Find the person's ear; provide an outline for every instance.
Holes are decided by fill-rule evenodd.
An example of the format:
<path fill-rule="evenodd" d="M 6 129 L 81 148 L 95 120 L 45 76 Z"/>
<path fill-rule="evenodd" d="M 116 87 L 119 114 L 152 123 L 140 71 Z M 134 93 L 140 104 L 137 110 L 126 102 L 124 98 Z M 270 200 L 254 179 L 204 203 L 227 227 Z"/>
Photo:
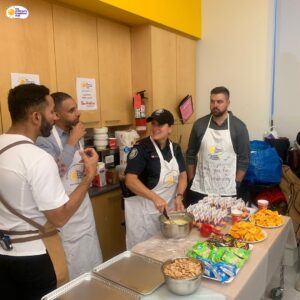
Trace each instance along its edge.
<path fill-rule="evenodd" d="M 41 119 L 41 114 L 38 112 L 32 112 L 31 116 L 32 120 L 33 123 L 35 124 L 39 124 Z"/>

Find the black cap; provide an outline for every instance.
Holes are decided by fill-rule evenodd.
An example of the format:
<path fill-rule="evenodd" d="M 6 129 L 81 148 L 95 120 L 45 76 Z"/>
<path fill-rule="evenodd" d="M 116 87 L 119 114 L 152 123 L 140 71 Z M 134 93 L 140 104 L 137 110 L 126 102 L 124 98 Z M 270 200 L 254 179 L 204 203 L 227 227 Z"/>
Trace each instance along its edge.
<path fill-rule="evenodd" d="M 165 124 L 172 125 L 174 124 L 174 118 L 171 112 L 165 109 L 159 109 L 155 111 L 151 114 L 152 115 L 145 120 L 148 122 L 152 122 L 150 121 L 155 120 L 161 125 Z"/>

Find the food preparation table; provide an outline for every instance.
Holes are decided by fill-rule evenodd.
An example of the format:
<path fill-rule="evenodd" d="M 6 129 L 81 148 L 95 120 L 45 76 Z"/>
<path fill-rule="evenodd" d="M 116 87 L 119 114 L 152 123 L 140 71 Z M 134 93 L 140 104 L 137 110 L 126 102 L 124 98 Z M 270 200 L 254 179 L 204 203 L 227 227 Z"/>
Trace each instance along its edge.
<path fill-rule="evenodd" d="M 247 262 L 239 272 L 234 280 L 230 283 L 224 284 L 208 279 L 203 278 L 201 285 L 203 289 L 199 288 L 199 299 L 215 299 L 224 299 L 224 295 L 229 300 L 251 300 L 260 299 L 263 297 L 265 290 L 281 263 L 284 253 L 286 247 L 295 248 L 297 246 L 292 223 L 290 217 L 284 217 L 284 222 L 283 226 L 273 229 L 264 229 L 267 234 L 267 238 L 263 241 L 259 243 L 253 244 L 253 250 Z M 150 239 L 135 246 L 132 251 L 154 258 L 161 261 L 176 257 L 185 256 L 186 253 L 197 240 L 205 240 L 200 237 L 199 231 L 194 227 L 187 238 L 179 240 L 169 239 L 165 239 L 160 233 Z M 148 298 L 150 299 L 163 299 L 159 296 L 165 295 L 164 299 L 168 299 L 165 286 L 163 286 Z M 183 297 L 186 299 L 194 299 L 193 295 Z"/>

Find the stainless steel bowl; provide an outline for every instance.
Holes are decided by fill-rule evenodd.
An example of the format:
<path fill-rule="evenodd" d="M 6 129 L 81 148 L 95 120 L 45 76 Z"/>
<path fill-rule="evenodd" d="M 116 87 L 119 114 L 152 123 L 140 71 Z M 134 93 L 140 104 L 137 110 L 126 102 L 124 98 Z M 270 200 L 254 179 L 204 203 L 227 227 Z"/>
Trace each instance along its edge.
<path fill-rule="evenodd" d="M 204 269 L 203 263 L 193 258 L 188 258 L 186 259 L 194 260 L 201 264 L 202 268 L 202 270 L 198 276 L 192 278 L 186 279 L 175 279 L 170 277 L 164 273 L 164 268 L 169 264 L 174 262 L 177 258 L 175 259 L 171 259 L 166 261 L 162 266 L 162 270 L 167 288 L 173 293 L 179 295 L 188 295 L 194 293 L 199 287 L 200 286 Z"/>
<path fill-rule="evenodd" d="M 185 212 L 172 212 L 168 214 L 171 220 L 170 224 L 167 224 L 168 220 L 164 215 L 160 215 L 159 218 L 161 231 L 164 236 L 164 237 L 177 239 L 184 238 L 189 234 L 192 228 L 192 223 L 194 219 L 193 215 L 189 213 Z M 187 223 L 182 225 L 179 225 L 172 222 L 177 220 L 179 220 L 177 219 L 182 219 L 187 221 Z"/>

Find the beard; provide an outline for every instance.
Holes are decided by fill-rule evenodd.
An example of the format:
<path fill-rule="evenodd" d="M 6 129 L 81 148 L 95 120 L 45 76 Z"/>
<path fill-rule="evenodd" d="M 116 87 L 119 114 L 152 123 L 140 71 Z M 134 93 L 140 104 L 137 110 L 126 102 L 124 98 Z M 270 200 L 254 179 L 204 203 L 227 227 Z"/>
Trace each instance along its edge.
<path fill-rule="evenodd" d="M 212 108 L 211 113 L 214 117 L 220 117 L 224 115 L 227 111 L 228 110 L 221 111 L 217 109 L 213 109 Z"/>
<path fill-rule="evenodd" d="M 40 128 L 40 132 L 42 137 L 48 137 L 50 136 L 53 125 L 53 123 L 48 122 L 44 116 L 42 116 L 41 126 Z"/>
<path fill-rule="evenodd" d="M 71 121 L 65 123 L 65 126 L 70 130 L 76 125 L 79 123 L 80 119 L 79 118 L 75 120 L 71 122 Z"/>

